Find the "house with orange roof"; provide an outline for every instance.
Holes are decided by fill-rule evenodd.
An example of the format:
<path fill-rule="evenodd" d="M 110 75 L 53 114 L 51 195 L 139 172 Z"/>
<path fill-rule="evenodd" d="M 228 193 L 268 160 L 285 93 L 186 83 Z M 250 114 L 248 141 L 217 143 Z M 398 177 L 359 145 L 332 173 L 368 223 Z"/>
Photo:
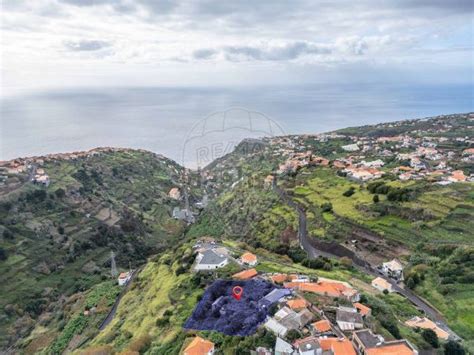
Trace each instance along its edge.
<path fill-rule="evenodd" d="M 297 289 L 304 292 L 310 292 L 330 297 L 340 297 L 348 300 L 352 302 L 356 302 L 359 301 L 360 297 L 359 293 L 354 289 L 345 283 L 333 280 L 318 280 L 318 282 L 288 282 L 284 284 L 284 287 Z"/>
<path fill-rule="evenodd" d="M 368 307 L 360 303 L 356 302 L 357 303 L 353 303 L 353 305 L 357 310 L 363 317 L 372 315 L 371 314 L 371 308 Z"/>
<path fill-rule="evenodd" d="M 270 275 L 270 280 L 271 278 L 272 282 L 282 284 L 280 283 L 284 283 L 288 278 L 288 275 L 286 274 L 276 274 L 271 276 Z"/>
<path fill-rule="evenodd" d="M 440 339 L 447 340 L 449 337 L 449 333 L 442 329 L 429 319 L 425 317 L 421 318 L 421 317 L 416 316 L 406 321 L 405 324 L 412 328 L 430 329 L 434 331 Z"/>
<path fill-rule="evenodd" d="M 317 156 L 319 157 L 315 157 L 311 160 L 311 164 L 324 166 L 328 166 L 330 162 L 329 160 L 323 157 Z"/>
<path fill-rule="evenodd" d="M 296 299 L 289 300 L 288 299 L 287 304 L 292 310 L 301 310 L 307 307 L 308 306 L 308 302 L 304 299 L 302 298 L 298 298 Z"/>
<path fill-rule="evenodd" d="M 366 351 L 366 355 L 418 355 L 418 351 L 406 340 L 396 340 L 398 341 L 387 342 L 377 347 L 371 348 Z"/>
<path fill-rule="evenodd" d="M 463 151 L 463 155 L 474 155 L 474 148 L 470 148 L 466 149 Z"/>
<path fill-rule="evenodd" d="M 210 355 L 214 354 L 215 346 L 212 342 L 202 338 L 198 336 L 197 335 L 185 349 L 183 352 L 184 355 Z"/>
<path fill-rule="evenodd" d="M 175 200 L 179 200 L 181 197 L 180 189 L 178 187 L 174 187 L 172 188 L 171 188 L 168 194 L 169 197 Z"/>
<path fill-rule="evenodd" d="M 332 332 L 331 324 L 328 320 L 324 319 L 319 321 L 318 321 L 311 324 L 314 330 L 317 334 L 322 334 Z"/>
<path fill-rule="evenodd" d="M 404 339 L 385 342 L 384 338 L 379 335 L 373 334 L 371 330 L 367 329 L 357 331 L 353 332 L 352 338 L 354 347 L 356 348 L 359 354 L 364 355 L 417 355 L 418 352 L 411 343 Z"/>
<path fill-rule="evenodd" d="M 389 282 L 384 279 L 380 277 L 376 277 L 378 278 L 373 279 L 371 283 L 372 286 L 382 292 L 386 290 L 389 292 L 393 292 L 392 287 L 392 286 Z"/>
<path fill-rule="evenodd" d="M 448 181 L 455 182 L 462 182 L 466 181 L 467 178 L 462 170 L 456 170 L 452 172 L 451 176 L 448 177 Z"/>
<path fill-rule="evenodd" d="M 318 340 L 323 351 L 331 351 L 333 355 L 356 355 L 356 352 L 351 342 L 346 338 L 340 338 L 330 337 L 328 338 L 324 337 L 324 338 L 320 337 Z"/>
<path fill-rule="evenodd" d="M 233 275 L 232 277 L 239 280 L 248 280 L 258 275 L 258 272 L 255 270 L 257 269 L 251 268 L 253 269 L 244 270 Z"/>
<path fill-rule="evenodd" d="M 332 166 L 335 168 L 340 169 L 344 169 L 346 166 L 347 165 L 343 162 L 339 160 L 335 160 L 332 162 Z"/>
<path fill-rule="evenodd" d="M 243 264 L 250 266 L 255 266 L 257 263 L 258 262 L 257 257 L 255 254 L 249 252 L 245 252 L 240 258 L 240 262 Z"/>

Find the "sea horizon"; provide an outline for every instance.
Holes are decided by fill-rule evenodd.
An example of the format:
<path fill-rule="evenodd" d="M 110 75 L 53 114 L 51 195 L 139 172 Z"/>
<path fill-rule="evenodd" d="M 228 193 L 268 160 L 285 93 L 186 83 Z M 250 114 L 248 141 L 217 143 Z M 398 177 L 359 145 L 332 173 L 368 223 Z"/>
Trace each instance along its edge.
<path fill-rule="evenodd" d="M 473 112 L 473 85 L 455 85 L 439 87 L 432 85 L 416 86 L 359 84 L 355 85 L 332 85 L 314 84 L 293 86 L 259 86 L 234 88 L 222 87 L 144 87 L 122 88 L 90 88 L 50 90 L 27 94 L 3 97 L 0 102 L 2 136 L 0 150 L 0 160 L 9 160 L 14 158 L 80 151 L 106 146 L 147 150 L 167 157 L 185 165 L 182 152 L 186 139 L 192 127 L 215 113 L 237 108 L 261 114 L 279 126 L 282 134 L 314 134 L 327 132 L 342 128 L 387 122 L 430 117 L 447 114 Z M 245 138 L 245 132 L 233 138 Z"/>

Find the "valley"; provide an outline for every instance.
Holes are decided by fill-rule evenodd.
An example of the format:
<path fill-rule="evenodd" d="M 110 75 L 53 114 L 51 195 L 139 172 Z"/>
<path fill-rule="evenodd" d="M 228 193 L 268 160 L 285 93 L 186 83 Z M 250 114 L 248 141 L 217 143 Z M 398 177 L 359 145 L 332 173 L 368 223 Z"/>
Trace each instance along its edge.
<path fill-rule="evenodd" d="M 335 320 L 337 310 L 354 303 L 310 291 L 311 285 L 325 279 L 348 283 L 360 295 L 360 302 L 372 310 L 372 315 L 364 318 L 364 328 L 383 336 L 387 343 L 405 339 L 417 349 L 433 354 L 442 353 L 449 341 L 461 345 L 468 352 L 474 351 L 474 289 L 473 285 L 474 265 L 474 113 L 395 122 L 340 130 L 323 134 L 273 137 L 243 142 L 234 150 L 199 171 L 189 170 L 164 157 L 142 150 L 101 148 L 86 152 L 20 159 L 2 163 L 0 194 L 0 288 L 0 348 L 11 353 L 95 354 L 128 353 L 169 354 L 182 353 L 196 335 L 213 343 L 219 354 L 246 353 L 257 348 L 274 349 L 280 337 L 293 346 L 309 336 L 321 335 L 307 324 L 288 335 L 277 334 L 263 324 L 256 333 L 247 337 L 228 336 L 214 331 L 184 330 L 183 326 L 199 302 L 207 286 L 219 279 L 234 279 L 239 271 L 255 269 L 255 276 L 293 290 L 290 299 L 304 299 L 314 319 L 329 320 L 334 333 L 354 342 L 353 333 L 342 330 Z M 396 281 L 383 276 L 399 292 L 382 292 L 373 285 L 374 278 L 381 275 L 381 266 L 395 258 L 403 268 L 403 280 Z M 119 272 L 136 271 L 108 325 L 98 330 L 122 289 L 111 275 L 112 251 Z M 195 271 L 197 254 L 220 247 L 230 263 L 213 271 Z M 406 325 L 413 317 L 426 317 L 450 334 L 435 347 L 419 328 Z M 259 262 L 252 266 L 238 262 L 245 251 L 255 255 Z M 304 276 L 307 288 L 291 284 L 290 275 Z M 273 280 L 279 274 L 286 275 L 284 283 Z"/>

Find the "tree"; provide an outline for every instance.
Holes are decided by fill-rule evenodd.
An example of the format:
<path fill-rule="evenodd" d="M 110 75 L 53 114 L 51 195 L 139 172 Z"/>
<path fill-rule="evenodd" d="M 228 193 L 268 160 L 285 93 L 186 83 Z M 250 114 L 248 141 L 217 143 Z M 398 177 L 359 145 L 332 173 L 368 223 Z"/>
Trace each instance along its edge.
<path fill-rule="evenodd" d="M 59 189 L 55 190 L 55 194 L 57 198 L 63 198 L 65 195 L 65 190 L 61 188 L 57 188 Z"/>
<path fill-rule="evenodd" d="M 3 248 L 0 247 L 0 261 L 2 261 L 6 260 L 8 256 L 6 252 Z"/>
<path fill-rule="evenodd" d="M 385 317 L 380 319 L 379 320 L 382 326 L 386 329 L 397 339 L 401 339 L 401 335 L 398 327 L 396 323 L 393 319 Z"/>
<path fill-rule="evenodd" d="M 439 342 L 437 334 L 431 329 L 424 329 L 421 334 L 424 340 L 428 343 L 435 348 L 438 348 L 439 346 Z"/>
<path fill-rule="evenodd" d="M 14 239 L 14 234 L 8 229 L 4 229 L 3 233 L 3 237 L 6 239 L 10 239 L 8 240 Z"/>
<path fill-rule="evenodd" d="M 287 340 L 292 343 L 300 337 L 300 333 L 297 330 L 293 329 L 289 331 L 286 336 Z"/>
<path fill-rule="evenodd" d="M 450 340 L 444 344 L 444 354 L 447 355 L 464 355 L 467 353 L 466 352 L 461 345 L 461 344 L 455 341 L 451 340 Z"/>
<path fill-rule="evenodd" d="M 406 284 L 408 288 L 413 289 L 416 285 L 414 280 L 412 279 L 414 278 L 409 277 L 407 280 Z"/>
<path fill-rule="evenodd" d="M 373 201 L 374 203 L 378 203 L 379 201 L 379 197 L 377 194 L 373 196 Z"/>

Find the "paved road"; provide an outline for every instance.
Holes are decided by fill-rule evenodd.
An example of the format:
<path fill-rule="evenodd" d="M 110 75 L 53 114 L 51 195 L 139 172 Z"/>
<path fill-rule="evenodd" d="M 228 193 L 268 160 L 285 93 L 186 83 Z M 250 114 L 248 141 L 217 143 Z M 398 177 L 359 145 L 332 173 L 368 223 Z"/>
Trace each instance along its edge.
<path fill-rule="evenodd" d="M 361 271 L 376 277 L 381 277 L 390 283 L 395 291 L 409 299 L 414 305 L 420 309 L 431 319 L 436 322 L 438 326 L 447 331 L 455 338 L 460 339 L 448 326 L 445 322 L 444 317 L 433 307 L 409 289 L 402 288 L 393 280 L 380 273 L 369 263 L 361 259 L 354 254 L 352 258 L 355 266 Z M 322 256 L 330 258 L 338 258 L 339 256 L 323 251 L 316 249 L 311 243 L 307 231 L 307 223 L 305 210 L 289 197 L 287 193 L 277 185 L 277 180 L 275 177 L 273 184 L 274 191 L 291 207 L 295 209 L 298 214 L 299 219 L 298 236 L 300 245 L 308 254 L 310 258 L 316 258 Z"/>
<path fill-rule="evenodd" d="M 140 269 L 132 271 L 132 275 L 130 280 L 129 281 L 125 286 L 117 297 L 115 302 L 111 309 L 106 317 L 99 326 L 100 331 L 104 330 L 107 326 L 113 319 L 116 313 L 117 309 L 122 297 L 127 291 L 136 275 L 142 270 Z"/>

